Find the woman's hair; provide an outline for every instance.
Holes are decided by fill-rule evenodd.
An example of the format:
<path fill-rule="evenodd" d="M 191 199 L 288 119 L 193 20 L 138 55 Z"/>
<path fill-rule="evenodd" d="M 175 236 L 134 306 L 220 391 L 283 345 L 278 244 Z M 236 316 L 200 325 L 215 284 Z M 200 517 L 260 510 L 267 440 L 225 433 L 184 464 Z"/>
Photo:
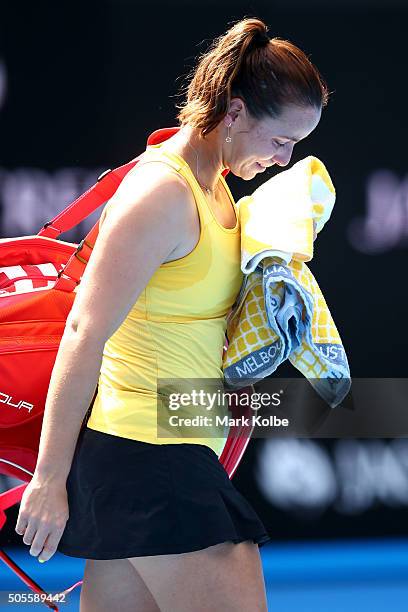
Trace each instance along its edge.
<path fill-rule="evenodd" d="M 224 34 L 214 39 L 207 51 L 199 56 L 197 66 L 188 77 L 188 83 L 184 91 L 186 98 L 182 104 L 175 105 L 179 112 L 177 116 L 180 124 L 188 124 L 199 129 L 202 137 L 211 132 L 227 113 L 231 98 L 235 96 L 242 98 L 246 105 L 249 113 L 255 119 L 260 119 L 266 116 L 277 118 L 281 113 L 285 105 L 313 106 L 319 109 L 327 105 L 329 94 L 327 86 L 319 72 L 302 50 L 289 41 L 276 37 L 270 39 L 267 34 L 268 28 L 262 20 L 255 18 L 246 18 L 237 22 Z"/>

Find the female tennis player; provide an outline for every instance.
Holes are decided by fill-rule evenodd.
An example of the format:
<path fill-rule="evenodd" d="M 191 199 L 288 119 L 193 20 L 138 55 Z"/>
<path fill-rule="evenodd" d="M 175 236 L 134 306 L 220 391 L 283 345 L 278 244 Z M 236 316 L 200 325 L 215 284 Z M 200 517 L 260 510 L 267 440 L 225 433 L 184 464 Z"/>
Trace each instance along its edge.
<path fill-rule="evenodd" d="M 266 611 L 267 607 L 259 547 L 270 538 L 256 512 L 233 485 L 219 460 L 226 439 L 203 431 L 198 437 L 160 437 L 157 425 L 158 379 L 221 379 L 226 316 L 236 299 L 243 277 L 240 268 L 240 228 L 236 205 L 222 173 L 225 168 L 247 182 L 271 165 L 287 166 L 295 143 L 307 137 L 316 127 L 328 98 L 327 86 L 304 52 L 286 40 L 268 37 L 264 21 L 245 17 L 213 41 L 190 76 L 185 99 L 178 107 L 178 127 L 170 137 L 147 146 L 140 162 L 127 175 L 102 213 L 98 238 L 77 293 L 55 363 L 48 392 L 36 471 L 22 498 L 16 529 L 33 555 L 46 562 L 56 551 L 87 560 L 81 593 L 80 612 L 109 612 L 117 608 L 124 612 Z"/>

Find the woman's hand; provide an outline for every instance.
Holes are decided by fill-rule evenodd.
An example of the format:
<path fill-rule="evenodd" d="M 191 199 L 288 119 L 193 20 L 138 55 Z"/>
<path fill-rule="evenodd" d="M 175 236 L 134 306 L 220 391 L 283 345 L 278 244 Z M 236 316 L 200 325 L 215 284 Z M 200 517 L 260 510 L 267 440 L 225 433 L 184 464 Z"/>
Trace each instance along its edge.
<path fill-rule="evenodd" d="M 69 516 L 66 483 L 43 480 L 35 474 L 23 493 L 15 530 L 18 534 L 23 535 L 23 542 L 31 547 L 29 551 L 31 555 L 35 556 L 39 555 L 39 561 L 47 561 L 55 553 Z"/>

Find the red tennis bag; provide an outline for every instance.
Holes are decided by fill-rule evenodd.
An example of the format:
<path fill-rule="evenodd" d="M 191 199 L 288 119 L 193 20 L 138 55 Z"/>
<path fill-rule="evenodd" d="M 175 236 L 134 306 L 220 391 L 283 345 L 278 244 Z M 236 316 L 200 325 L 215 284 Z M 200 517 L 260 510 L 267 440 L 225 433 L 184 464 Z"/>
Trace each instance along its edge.
<path fill-rule="evenodd" d="M 98 221 L 78 245 L 58 239 L 60 235 L 74 227 L 112 197 L 124 177 L 139 160 L 141 155 L 126 164 L 103 173 L 92 187 L 69 205 L 51 221 L 46 222 L 37 235 L 0 239 L 0 472 L 26 482 L 0 494 L 0 531 L 6 520 L 5 510 L 20 501 L 23 493 L 35 470 L 46 398 L 52 371 L 67 319 L 76 295 L 76 291 L 98 235 Z M 220 461 L 231 479 L 240 461 L 250 438 L 253 428 L 249 426 L 231 427 Z M 30 588 L 40 593 L 44 592 L 0 549 L 0 557 Z M 147 145 L 161 143 L 178 131 L 179 127 L 157 129 L 147 139 Z M 232 416 L 237 407 L 230 405 Z M 58 609 L 54 604 L 46 603 L 54 609 Z M 223 176 L 230 171 L 225 168 Z"/>

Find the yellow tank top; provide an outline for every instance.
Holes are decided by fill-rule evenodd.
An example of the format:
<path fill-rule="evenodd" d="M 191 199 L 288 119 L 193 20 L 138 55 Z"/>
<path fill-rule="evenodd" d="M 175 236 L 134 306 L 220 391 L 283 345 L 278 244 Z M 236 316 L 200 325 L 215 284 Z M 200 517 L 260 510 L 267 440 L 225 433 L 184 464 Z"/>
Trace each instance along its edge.
<path fill-rule="evenodd" d="M 104 345 L 98 388 L 87 427 L 108 434 L 155 444 L 182 443 L 206 444 L 220 456 L 224 447 L 229 427 L 210 429 L 206 422 L 205 437 L 196 437 L 201 431 L 195 427 L 193 437 L 176 436 L 177 427 L 164 437 L 162 428 L 158 428 L 158 411 L 162 397 L 157 381 L 164 379 L 200 379 L 223 380 L 222 357 L 226 326 L 226 317 L 234 302 L 241 286 L 243 275 L 240 268 L 240 227 L 238 210 L 224 177 L 220 174 L 220 180 L 234 208 L 237 220 L 234 228 L 227 229 L 217 220 L 187 162 L 178 154 L 164 150 L 161 143 L 147 146 L 142 160 L 159 160 L 169 165 L 187 181 L 193 191 L 200 219 L 200 235 L 198 243 L 189 254 L 173 261 L 162 263 L 155 272 L 120 326 Z M 185 417 L 189 409 L 179 409 L 176 414 Z M 195 406 L 191 416 L 198 414 Z"/>

